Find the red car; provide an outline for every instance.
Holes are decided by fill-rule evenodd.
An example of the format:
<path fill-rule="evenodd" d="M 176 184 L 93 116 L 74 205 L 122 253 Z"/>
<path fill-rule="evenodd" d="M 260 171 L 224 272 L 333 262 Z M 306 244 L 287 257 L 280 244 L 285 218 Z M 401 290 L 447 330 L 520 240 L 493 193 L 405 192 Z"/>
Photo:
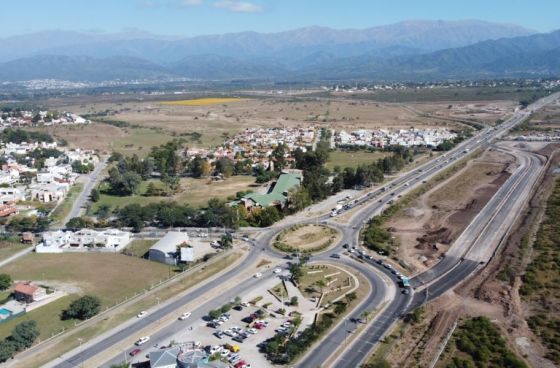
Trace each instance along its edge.
<path fill-rule="evenodd" d="M 131 351 L 130 351 L 129 355 L 132 356 L 134 356 L 140 353 L 141 351 L 142 350 L 137 348 L 135 349 Z"/>
<path fill-rule="evenodd" d="M 243 360 L 239 362 L 233 367 L 236 368 L 243 368 L 247 367 L 247 363 Z"/>
<path fill-rule="evenodd" d="M 259 330 L 264 328 L 265 326 L 264 324 L 258 323 L 254 325 L 254 329 L 255 328 Z"/>

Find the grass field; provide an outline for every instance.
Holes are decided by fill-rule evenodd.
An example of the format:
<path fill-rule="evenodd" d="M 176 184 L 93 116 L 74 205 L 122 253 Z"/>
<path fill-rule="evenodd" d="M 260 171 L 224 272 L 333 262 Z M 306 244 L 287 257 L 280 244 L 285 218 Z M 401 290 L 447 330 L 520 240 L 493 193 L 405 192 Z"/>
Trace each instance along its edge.
<path fill-rule="evenodd" d="M 149 182 L 143 182 L 139 189 L 139 194 L 124 197 L 105 194 L 101 194 L 99 201 L 93 204 L 92 211 L 95 213 L 101 205 L 108 205 L 112 208 L 121 207 L 135 203 L 143 205 L 163 201 L 175 201 L 182 204 L 188 204 L 194 207 L 205 207 L 209 199 L 214 198 L 226 199 L 227 197 L 235 195 L 239 191 L 244 191 L 250 189 L 254 183 L 255 178 L 251 176 L 234 176 L 222 181 L 213 181 L 205 179 L 185 178 L 181 178 L 181 187 L 182 191 L 172 197 L 149 197 L 141 195 L 146 191 Z"/>
<path fill-rule="evenodd" d="M 322 279 L 325 283 L 322 289 L 323 293 L 325 294 L 321 302 L 323 305 L 343 295 L 351 290 L 355 285 L 354 279 L 345 271 L 339 268 L 329 265 L 311 265 L 303 268 L 303 272 L 304 274 L 299 281 L 299 288 L 306 297 L 320 297 L 321 288 L 317 283 Z"/>
<path fill-rule="evenodd" d="M 112 140 L 110 145 L 111 150 L 127 155 L 131 155 L 135 154 L 140 157 L 144 157 L 148 155 L 152 147 L 164 144 L 174 139 L 172 135 L 162 131 L 143 128 L 128 128 L 125 130 L 128 134 Z"/>
<path fill-rule="evenodd" d="M 0 261 L 6 259 L 15 254 L 29 247 L 31 246 L 28 244 L 24 244 L 8 241 L 0 241 Z"/>
<path fill-rule="evenodd" d="M 139 257 L 144 257 L 148 252 L 151 246 L 157 242 L 157 240 L 149 239 L 136 239 L 129 243 L 123 252 L 129 255 L 133 255 Z"/>
<path fill-rule="evenodd" d="M 194 106 L 206 106 L 234 102 L 238 102 L 243 99 L 237 98 L 200 98 L 198 99 L 194 99 L 174 101 L 169 101 L 163 102 L 161 103 L 165 105 Z"/>
<path fill-rule="evenodd" d="M 326 167 L 332 170 L 334 167 L 339 166 L 342 168 L 349 167 L 354 167 L 354 168 L 363 163 L 369 164 L 370 163 L 376 161 L 380 158 L 383 158 L 391 154 L 387 152 L 375 151 L 372 152 L 368 151 L 341 151 L 338 150 L 330 152 L 328 162 L 327 160 Z"/>
<path fill-rule="evenodd" d="M 71 187 L 67 194 L 62 203 L 57 206 L 50 216 L 52 221 L 53 225 L 61 225 L 59 226 L 65 225 L 61 223 L 70 212 L 72 208 L 74 202 L 77 198 L 83 188 L 83 184 L 79 183 Z"/>
<path fill-rule="evenodd" d="M 209 277 L 225 269 L 241 257 L 241 253 L 237 252 L 233 252 L 210 264 L 192 271 L 188 275 L 177 282 L 173 282 L 166 285 L 160 290 L 150 295 L 143 297 L 134 305 L 123 308 L 91 325 L 84 328 L 78 331 L 71 332 L 63 339 L 52 348 L 44 351 L 36 355 L 32 358 L 15 366 L 19 368 L 34 366 L 32 367 L 38 367 L 43 365 L 59 356 L 65 352 L 77 347 L 80 339 L 86 341 L 107 331 L 133 317 L 142 310 L 146 310 L 157 304 L 158 300 L 162 301 L 171 298 L 188 289 L 202 282 Z M 41 336 L 51 336 L 45 328 L 45 331 L 41 331 Z M 55 326 L 60 330 L 64 325 Z M 46 313 L 44 318 L 49 318 Z"/>

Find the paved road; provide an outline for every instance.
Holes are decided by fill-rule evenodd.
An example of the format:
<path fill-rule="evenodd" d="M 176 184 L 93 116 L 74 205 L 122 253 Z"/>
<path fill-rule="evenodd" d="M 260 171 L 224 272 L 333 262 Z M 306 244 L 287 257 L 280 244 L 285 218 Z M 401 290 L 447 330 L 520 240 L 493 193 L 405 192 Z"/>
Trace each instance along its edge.
<path fill-rule="evenodd" d="M 87 175 L 87 180 L 82 190 L 74 202 L 71 210 L 64 220 L 61 226 L 63 226 L 71 219 L 80 215 L 81 208 L 85 207 L 86 202 L 92 190 L 100 178 L 100 174 L 105 167 L 107 163 L 106 159 L 102 159 L 98 164 L 94 171 Z"/>
<path fill-rule="evenodd" d="M 401 195 L 421 185 L 423 181 L 427 180 L 479 147 L 487 147 L 491 141 L 502 136 L 512 127 L 524 120 L 532 112 L 560 95 L 556 94 L 538 101 L 523 111 L 519 112 L 498 127 L 483 129 L 480 134 L 462 143 L 442 157 L 430 161 L 408 172 L 379 189 L 358 199 L 354 206 L 352 217 L 348 224 L 339 224 L 334 222 L 326 215 L 304 222 L 327 222 L 343 231 L 342 240 L 337 249 L 344 243 L 357 244 L 359 228 L 371 217 L 378 214 Z M 408 296 L 398 293 L 395 298 L 369 327 L 363 337 L 352 343 L 338 361 L 345 363 L 339 366 L 358 366 L 397 319 L 406 311 L 411 300 L 425 302 L 434 295 L 439 295 L 453 287 L 473 272 L 479 265 L 478 261 L 466 259 L 456 263 L 451 270 L 453 276 L 430 286 L 430 292 L 422 297 L 421 293 Z M 138 321 L 102 341 L 87 347 L 84 351 L 77 354 L 71 354 L 55 367 L 72 367 L 87 359 L 96 355 L 123 339 L 134 335 L 154 320 L 162 318 L 188 301 L 198 297 L 205 292 L 217 287 L 238 271 L 232 270 L 203 288 L 195 289 L 171 305 L 162 307 L 151 314 L 148 319 Z M 338 261 L 349 265 L 363 273 L 374 286 L 374 293 L 368 298 L 367 302 L 351 314 L 361 313 L 366 307 L 370 310 L 379 305 L 387 288 L 376 273 L 388 271 L 373 264 L 367 267 L 362 264 L 343 258 Z M 316 347 L 298 366 L 316 366 L 326 361 L 333 352 L 333 344 L 342 342 L 347 333 L 347 326 L 342 325 L 331 331 L 326 341 L 335 341 Z M 220 305 L 256 285 L 261 279 L 251 279 L 243 282 L 196 310 L 192 315 L 196 318 L 200 318 L 202 313 L 210 308 Z M 243 264 L 247 264 L 259 254 L 278 255 L 269 245 L 269 241 L 288 224 L 281 227 L 273 227 L 263 233 L 251 254 Z M 172 326 L 170 330 L 163 329 L 152 334 L 156 340 L 173 333 L 173 329 L 178 327 Z M 324 260 L 328 255 L 324 254 L 312 258 L 312 260 Z M 497 216 L 503 224 L 512 217 Z M 517 186 L 526 188 L 528 178 Z M 120 357 L 116 357 L 111 361 L 118 361 Z M 377 267 L 375 273 L 371 266 Z M 265 274 L 264 278 L 273 276 Z"/>

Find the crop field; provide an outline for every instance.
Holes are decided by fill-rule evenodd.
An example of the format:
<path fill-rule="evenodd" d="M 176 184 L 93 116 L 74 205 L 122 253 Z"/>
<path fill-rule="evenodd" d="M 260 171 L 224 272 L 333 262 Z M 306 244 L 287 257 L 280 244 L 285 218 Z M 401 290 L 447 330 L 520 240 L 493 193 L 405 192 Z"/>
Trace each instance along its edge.
<path fill-rule="evenodd" d="M 234 102 L 238 102 L 242 100 L 239 98 L 201 98 L 197 99 L 182 100 L 174 101 L 166 101 L 161 103 L 165 105 L 184 106 L 206 106 Z"/>

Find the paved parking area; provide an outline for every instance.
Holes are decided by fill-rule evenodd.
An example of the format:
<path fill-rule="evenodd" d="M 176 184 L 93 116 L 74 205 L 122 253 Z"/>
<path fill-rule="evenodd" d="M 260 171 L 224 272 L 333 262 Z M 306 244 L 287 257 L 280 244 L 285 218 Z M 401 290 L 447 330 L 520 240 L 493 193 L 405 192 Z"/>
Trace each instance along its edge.
<path fill-rule="evenodd" d="M 282 307 L 282 303 L 267 291 L 281 282 L 279 276 L 269 280 L 264 281 L 249 293 L 240 296 L 245 306 L 240 310 L 231 309 L 228 313 L 230 318 L 215 328 L 207 326 L 209 321 L 203 319 L 178 321 L 176 323 L 184 324 L 185 328 L 164 343 L 168 345 L 172 341 L 178 342 L 193 341 L 199 341 L 202 346 L 231 345 L 237 345 L 240 349 L 238 353 L 240 358 L 255 367 L 273 367 L 266 359 L 265 355 L 259 352 L 258 344 L 272 337 L 276 334 L 275 330 L 294 317 L 289 317 L 289 313 L 298 308 L 284 305 L 287 312 L 284 316 L 274 312 Z M 232 336 L 223 335 L 220 339 L 214 334 L 218 331 L 227 332 L 235 330 L 246 331 L 255 326 L 255 322 L 249 323 L 242 320 L 254 314 L 259 310 L 267 310 L 267 315 L 259 319 L 266 322 L 267 326 L 253 330 L 243 342 L 235 341 Z M 262 297 L 255 305 L 251 305 L 246 302 Z M 313 319 L 305 318 L 302 327 Z M 262 306 L 268 304 L 267 309 Z"/>

